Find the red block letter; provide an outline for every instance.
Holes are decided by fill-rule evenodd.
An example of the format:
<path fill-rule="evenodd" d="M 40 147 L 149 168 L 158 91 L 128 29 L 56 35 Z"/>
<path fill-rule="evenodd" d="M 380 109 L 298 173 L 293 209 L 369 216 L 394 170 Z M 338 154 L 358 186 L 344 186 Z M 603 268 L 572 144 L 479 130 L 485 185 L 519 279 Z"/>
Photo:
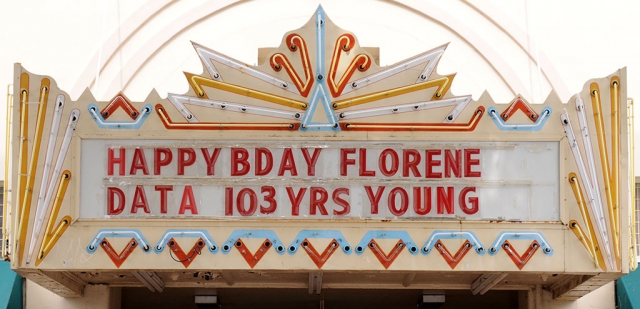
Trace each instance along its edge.
<path fill-rule="evenodd" d="M 426 150 L 426 165 L 425 163 L 426 169 L 426 173 L 425 177 L 428 178 L 442 178 L 442 173 L 440 172 L 434 172 L 433 169 L 434 166 L 440 166 L 442 161 L 433 159 L 434 154 L 435 155 L 439 155 L 441 154 L 441 150 Z"/>
<path fill-rule="evenodd" d="M 292 216 L 298 216 L 299 214 L 299 207 L 303 197 L 306 192 L 307 188 L 300 188 L 297 197 L 295 194 L 292 187 L 286 187 L 286 190 L 292 205 Z"/>
<path fill-rule="evenodd" d="M 166 166 L 170 164 L 172 160 L 172 151 L 168 148 L 158 148 L 154 149 L 154 175 L 160 175 L 161 173 L 161 168 L 162 166 Z"/>
<path fill-rule="evenodd" d="M 359 176 L 375 176 L 375 171 L 367 170 L 367 168 L 366 163 L 367 165 L 366 153 L 367 149 L 365 148 L 360 148 L 359 151 Z"/>
<path fill-rule="evenodd" d="M 471 206 L 471 207 L 468 206 L 466 197 L 469 192 L 476 192 L 476 188 L 474 187 L 465 187 L 460 193 L 459 201 L 461 208 L 465 214 L 473 215 L 474 214 L 478 212 L 479 208 L 478 197 L 469 197 L 468 202 Z"/>
<path fill-rule="evenodd" d="M 133 202 L 131 208 L 131 213 L 133 214 L 137 213 L 138 208 L 142 208 L 143 209 L 145 213 L 150 213 L 147 200 L 145 191 L 143 187 L 144 186 L 138 185 L 136 188 L 134 195 Z"/>
<path fill-rule="evenodd" d="M 414 205 L 414 210 L 417 215 L 425 215 L 429 213 L 431 209 L 431 202 L 432 204 L 431 198 L 432 196 L 431 191 L 431 187 L 423 187 L 424 197 L 424 203 L 421 202 L 421 192 L 420 187 L 413 187 Z"/>
<path fill-rule="evenodd" d="M 329 215 L 324 205 L 328 199 L 328 192 L 324 188 L 320 187 L 311 187 L 310 192 L 310 215 L 316 215 L 316 209 L 317 207 L 322 215 Z"/>
<path fill-rule="evenodd" d="M 184 168 L 191 165 L 195 163 L 196 157 L 195 151 L 193 149 L 189 148 L 178 148 L 178 175 L 184 175 Z"/>
<path fill-rule="evenodd" d="M 267 207 L 261 205 L 260 210 L 262 214 L 269 214 L 275 212 L 275 211 L 277 207 L 277 201 L 275 200 L 275 196 L 276 192 L 274 187 L 272 186 L 263 186 L 261 189 L 261 193 L 268 193 L 266 194 L 268 195 L 264 196 L 264 201 L 269 203 L 269 206 Z"/>
<path fill-rule="evenodd" d="M 107 187 L 107 215 L 116 215 L 120 214 L 124 210 L 125 202 L 125 198 L 124 193 L 121 189 L 114 187 Z M 116 195 L 118 198 L 118 205 L 119 206 L 115 207 L 114 198 Z"/>
<path fill-rule="evenodd" d="M 205 159 L 207 166 L 207 175 L 211 175 L 210 176 L 215 174 L 215 164 L 221 150 L 220 148 L 215 148 L 213 154 L 209 155 L 209 150 L 206 148 L 201 148 L 202 153 Z"/>
<path fill-rule="evenodd" d="M 273 158 L 272 154 L 269 149 L 265 148 L 255 148 L 255 176 L 263 176 L 268 174 L 272 170 L 273 164 Z M 263 167 L 263 154 L 265 157 L 265 164 Z"/>
<path fill-rule="evenodd" d="M 306 162 L 308 166 L 308 176 L 315 176 L 315 166 L 321 152 L 322 148 L 314 148 L 314 152 L 312 156 L 310 157 L 309 158 L 309 153 L 307 148 L 302 148 L 302 152 Z"/>
<path fill-rule="evenodd" d="M 470 157 L 474 154 L 480 154 L 480 149 L 466 149 L 464 150 L 465 160 L 465 167 L 464 176 L 467 177 L 481 177 L 481 171 L 472 171 L 472 167 L 475 166 L 480 166 L 480 160 L 478 159 L 473 159 Z"/>
<path fill-rule="evenodd" d="M 398 155 L 395 150 L 388 148 L 383 150 L 379 158 L 379 168 L 382 174 L 388 177 L 396 174 L 398 170 L 399 163 L 399 159 Z M 387 168 L 387 156 L 390 156 L 391 160 L 391 168 Z"/>
<path fill-rule="evenodd" d="M 115 158 L 114 155 L 114 148 L 109 147 L 111 148 L 108 148 L 108 174 L 109 176 L 113 175 L 114 171 L 114 166 L 115 164 L 119 164 L 119 175 L 122 176 L 125 174 L 125 163 L 126 155 L 125 148 L 119 148 L 119 158 Z"/>
<path fill-rule="evenodd" d="M 437 214 L 444 214 L 446 208 L 447 214 L 454 214 L 454 188 L 450 186 L 451 187 L 446 187 L 447 191 L 445 192 L 445 187 L 437 187 Z"/>
<path fill-rule="evenodd" d="M 243 188 L 238 194 L 236 200 L 236 205 L 239 212 L 242 216 L 250 216 L 254 214 L 257 208 L 258 201 L 257 200 L 257 196 L 253 190 L 249 188 Z M 245 195 L 249 195 L 249 209 L 245 209 L 244 203 Z"/>
<path fill-rule="evenodd" d="M 226 187 L 225 190 L 225 215 L 228 216 L 232 216 L 233 214 L 233 188 L 231 187 Z"/>
<path fill-rule="evenodd" d="M 400 187 L 394 187 L 390 192 L 388 196 L 388 207 L 391 213 L 395 216 L 402 216 L 407 211 L 408 207 L 408 196 L 407 191 Z M 397 207 L 396 200 L 396 195 L 400 194 L 400 208 Z"/>
<path fill-rule="evenodd" d="M 155 187 L 155 191 L 160 191 L 160 209 L 162 214 L 166 214 L 167 212 L 167 192 L 173 190 L 173 186 L 171 185 L 156 185 Z"/>
<path fill-rule="evenodd" d="M 462 172 L 461 165 L 462 162 L 461 157 L 461 150 L 455 150 L 455 159 L 451 150 L 447 149 L 444 152 L 444 174 L 446 178 L 450 178 L 452 173 L 459 179 L 462 175 L 461 170 Z"/>
<path fill-rule="evenodd" d="M 422 177 L 418 169 L 418 166 L 421 160 L 420 154 L 417 150 L 413 149 L 404 149 L 403 152 L 403 177 L 409 177 L 409 171 L 410 169 L 415 177 Z"/>
<path fill-rule="evenodd" d="M 285 170 L 289 170 L 291 176 L 298 176 L 296 167 L 295 162 L 291 148 L 285 148 L 278 173 L 278 176 L 283 176 L 285 171 Z"/>
<path fill-rule="evenodd" d="M 137 148 L 134 151 L 134 153 L 133 158 L 130 170 L 130 175 L 136 175 L 137 171 L 141 168 L 144 175 L 149 175 L 149 173 L 143 149 Z"/>
<path fill-rule="evenodd" d="M 249 171 L 250 167 L 248 160 L 249 155 L 247 150 L 243 148 L 231 148 L 231 176 L 242 176 L 246 175 Z M 242 166 L 241 168 L 238 168 L 238 164 Z"/>
<path fill-rule="evenodd" d="M 355 163 L 355 159 L 350 159 L 348 158 L 348 154 L 355 154 L 356 150 L 355 148 L 341 148 L 340 151 L 340 175 L 343 176 L 347 176 L 347 166 L 350 165 L 354 165 Z"/>
<path fill-rule="evenodd" d="M 364 186 L 365 190 L 369 199 L 371 206 L 371 214 L 378 214 L 378 205 L 384 191 L 385 187 L 383 186 L 379 186 L 374 196 L 371 186 Z"/>
<path fill-rule="evenodd" d="M 334 215 L 344 215 L 349 214 L 350 210 L 350 205 L 347 201 L 340 197 L 341 194 L 344 194 L 349 195 L 349 188 L 338 188 L 336 189 L 335 189 L 332 195 L 333 200 L 335 204 L 342 207 L 342 210 L 338 211 L 334 209 L 333 212 Z"/>
<path fill-rule="evenodd" d="M 197 207 L 192 188 L 192 186 L 188 185 L 184 187 L 184 190 L 183 195 L 181 201 L 179 212 L 180 215 L 184 214 L 185 210 L 189 210 L 193 215 L 197 215 L 198 213 Z"/>

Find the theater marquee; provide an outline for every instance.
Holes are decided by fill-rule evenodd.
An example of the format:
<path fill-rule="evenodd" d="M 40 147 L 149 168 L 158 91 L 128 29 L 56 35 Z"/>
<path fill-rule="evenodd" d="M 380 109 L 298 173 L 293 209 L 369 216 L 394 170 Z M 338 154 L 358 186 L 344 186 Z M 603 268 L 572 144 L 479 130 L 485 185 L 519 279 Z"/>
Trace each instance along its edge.
<path fill-rule="evenodd" d="M 576 297 L 620 276 L 636 265 L 629 251 L 632 191 L 629 112 L 626 102 L 626 72 L 624 68 L 605 78 L 591 80 L 565 104 L 552 92 L 543 104 L 531 104 L 520 97 L 498 105 L 486 94 L 474 101 L 470 95 L 453 95 L 449 90 L 456 75 L 435 70 L 447 46 L 443 45 L 390 66 L 378 66 L 375 56 L 360 46 L 355 35 L 335 26 L 320 7 L 303 27 L 285 34 L 279 47 L 269 52 L 265 62 L 253 67 L 196 43 L 192 44 L 204 67 L 201 74 L 184 73 L 191 90 L 163 98 L 153 91 L 144 102 L 131 102 L 121 93 L 108 102 L 97 102 L 88 91 L 74 102 L 48 77 L 36 75 L 16 65 L 10 151 L 11 213 L 9 250 L 13 269 L 62 295 L 78 296 L 77 283 L 104 283 L 114 286 L 141 286 L 145 282 L 177 287 L 257 287 L 272 281 L 279 287 L 306 288 L 308 274 L 324 273 L 327 287 L 416 288 L 466 289 L 483 282 L 509 290 L 540 284 L 558 296 Z"/>
<path fill-rule="evenodd" d="M 171 141 L 155 142 L 82 140 L 80 218 L 238 217 L 268 219 L 339 219 L 368 218 L 427 219 L 442 218 L 533 221 L 559 221 L 559 207 L 558 142 L 499 142 L 453 143 L 387 142 L 333 143 L 299 142 L 295 145 L 240 141 L 215 145 Z M 546 162 L 543 166 L 530 162 Z"/>

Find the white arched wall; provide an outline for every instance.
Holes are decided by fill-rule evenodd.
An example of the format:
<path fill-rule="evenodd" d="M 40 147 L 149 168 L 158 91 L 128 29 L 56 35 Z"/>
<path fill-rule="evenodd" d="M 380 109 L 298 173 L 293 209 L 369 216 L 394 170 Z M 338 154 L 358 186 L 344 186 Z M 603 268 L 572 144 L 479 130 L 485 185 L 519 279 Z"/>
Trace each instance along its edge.
<path fill-rule="evenodd" d="M 143 99 L 146 94 L 138 93 L 136 89 L 148 89 L 156 86 L 162 96 L 167 92 L 183 92 L 187 87 L 172 86 L 173 82 L 186 85 L 183 79 L 177 80 L 170 76 L 177 70 L 167 71 L 166 67 L 176 67 L 167 63 L 168 59 L 199 72 L 198 60 L 193 52 L 171 46 L 178 43 L 188 46 L 183 38 L 187 37 L 219 51 L 230 43 L 219 39 L 211 44 L 202 41 L 212 38 L 199 38 L 198 33 L 205 33 L 209 29 L 219 29 L 223 26 L 227 38 L 238 32 L 232 25 L 221 21 L 227 15 L 260 28 L 262 32 L 270 31 L 276 39 L 266 46 L 279 44 L 280 36 L 286 31 L 299 27 L 315 9 L 315 3 L 282 1 L 269 2 L 265 10 L 265 4 L 253 1 L 228 1 L 204 2 L 181 15 L 173 14 L 173 19 L 148 39 L 122 64 L 107 61 L 101 68 L 102 73 L 98 94 L 98 98 L 107 99 L 122 89 L 133 98 Z M 478 97 L 484 89 L 489 88 L 494 98 L 508 101 L 518 93 L 530 100 L 542 101 L 544 97 L 534 98 L 522 79 L 522 70 L 513 67 L 493 45 L 464 21 L 469 19 L 457 17 L 436 5 L 422 1 L 397 0 L 393 1 L 352 1 L 347 4 L 339 1 L 324 1 L 323 5 L 331 18 L 340 26 L 344 20 L 353 20 L 366 25 L 377 24 L 387 27 L 393 25 L 393 30 L 414 37 L 404 44 L 416 46 L 415 41 L 426 47 L 404 56 L 409 56 L 451 40 L 451 45 L 443 60 L 459 70 L 447 70 L 446 65 L 441 65 L 441 72 L 459 72 L 452 91 L 459 94 L 467 89 L 469 84 L 477 86 L 471 93 Z M 521 35 L 523 31 L 518 29 L 508 32 L 504 16 L 494 19 L 487 12 L 500 13 L 495 7 L 486 3 L 481 6 L 466 3 L 473 9 L 469 12 L 489 21 L 493 32 L 501 32 L 516 49 L 512 49 L 526 56 L 527 61 L 535 61 L 534 55 L 524 46 L 528 37 Z M 549 62 L 541 62 L 545 78 L 545 88 L 554 88 L 564 96 L 564 85 Z M 171 6 L 161 3 L 139 9 L 133 16 L 145 16 L 152 20 L 160 10 L 170 10 Z M 89 73 L 96 62 L 92 61 L 85 70 L 84 78 L 78 80 L 73 95 L 78 95 L 82 89 L 93 84 L 95 77 L 91 78 Z M 127 40 L 116 47 L 111 40 L 106 42 L 103 51 L 103 59 L 112 59 L 114 53 L 120 53 Z M 378 40 L 384 64 L 387 54 L 403 47 L 396 44 L 385 48 L 384 44 L 389 38 L 379 35 Z M 136 27 L 126 22 L 127 30 L 118 30 L 127 39 L 148 21 L 137 19 Z M 285 29 L 280 29 L 272 24 L 274 18 L 290 21 Z M 405 19 L 409 14 L 413 18 L 415 26 L 398 25 L 398 19 Z M 242 58 L 238 46 L 229 55 L 251 63 L 254 58 Z M 362 34 L 374 32 L 370 29 L 359 31 L 343 26 L 359 35 L 362 43 L 367 46 Z M 253 12 L 269 12 L 268 7 L 277 8 L 275 14 L 257 14 Z M 423 38 L 416 38 L 424 34 L 425 24 L 429 24 L 429 34 Z M 458 69 L 470 67 L 476 77 Z M 387 64 L 403 59 L 394 56 Z M 384 19 L 377 18 L 380 12 L 384 12 Z M 465 60 L 461 61 L 455 58 L 456 54 Z M 444 40 L 437 40 L 444 34 Z M 174 74 L 181 78 L 183 74 Z M 244 39 L 255 39 L 249 36 Z M 473 59 L 475 63 L 468 62 Z"/>

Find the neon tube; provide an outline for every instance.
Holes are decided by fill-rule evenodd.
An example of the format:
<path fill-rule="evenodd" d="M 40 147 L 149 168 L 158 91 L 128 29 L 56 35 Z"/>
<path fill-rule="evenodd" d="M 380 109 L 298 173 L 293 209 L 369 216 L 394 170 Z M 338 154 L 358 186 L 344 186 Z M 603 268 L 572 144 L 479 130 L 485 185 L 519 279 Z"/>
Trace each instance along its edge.
<path fill-rule="evenodd" d="M 629 156 L 629 162 L 630 198 L 631 198 L 628 209 L 630 221 L 630 240 L 631 246 L 629 246 L 629 263 L 630 263 L 629 267 L 630 271 L 635 271 L 638 267 L 638 263 L 637 232 L 636 228 L 637 220 L 635 205 L 636 201 L 635 178 L 635 167 L 634 156 Z M 635 153 L 634 126 L 634 99 L 628 99 L 627 107 L 628 111 L 629 143 L 629 153 Z"/>
<path fill-rule="evenodd" d="M 57 240 L 66 229 L 60 230 L 64 220 L 64 218 L 62 219 L 55 231 L 61 233 L 56 237 L 55 232 L 52 236 L 55 220 L 56 220 L 71 177 L 71 174 L 68 170 L 63 172 L 58 187 L 55 200 L 49 218 L 41 245 L 39 253 L 36 259 L 36 267 L 45 256 L 46 256 Z M 69 219 L 66 225 L 70 225 L 71 219 L 68 215 L 64 217 Z"/>
<path fill-rule="evenodd" d="M 443 45 L 433 50 L 420 54 L 400 63 L 393 65 L 388 68 L 352 82 L 349 87 L 345 88 L 342 93 L 343 95 L 350 92 L 367 86 L 414 67 L 426 62 L 427 64 L 421 74 L 417 78 L 416 83 L 427 81 L 445 50 L 448 45 Z"/>
<path fill-rule="evenodd" d="M 52 179 L 47 188 L 42 207 L 36 209 L 36 216 L 32 230 L 31 240 L 28 253 L 27 264 L 29 264 L 35 247 L 35 244 L 40 234 L 45 215 L 48 211 L 50 202 L 53 197 L 53 193 L 55 189 L 55 182 L 60 176 L 65 159 L 71 142 L 72 136 L 78 121 L 80 113 L 78 109 L 75 109 L 71 111 L 67 126 L 53 172 L 51 178 Z"/>
<path fill-rule="evenodd" d="M 613 196 L 610 185 L 611 181 L 611 178 L 606 139 L 605 135 L 603 115 L 601 105 L 599 87 L 597 83 L 592 83 L 590 88 L 591 90 L 591 98 L 594 109 L 594 118 L 598 142 L 604 182 L 604 187 L 605 191 L 610 223 L 612 231 L 613 247 L 616 260 L 616 265 L 615 269 L 619 269 L 619 261 L 620 257 L 619 246 L 619 233 L 614 217 L 616 212 L 614 208 Z"/>
<path fill-rule="evenodd" d="M 353 119 L 400 113 L 426 110 L 450 106 L 456 106 L 443 122 L 449 123 L 456 119 L 464 108 L 467 106 L 471 99 L 471 96 L 465 96 L 463 97 L 457 97 L 434 101 L 419 102 L 385 107 L 376 108 L 345 111 L 338 114 L 339 119 Z"/>
<path fill-rule="evenodd" d="M 293 87 L 288 87 L 289 83 L 272 75 L 265 73 L 239 61 L 214 51 L 192 42 L 193 46 L 213 79 L 218 81 L 223 82 L 222 78 L 211 61 L 212 60 L 219 62 L 241 72 L 266 82 L 295 94 L 300 95 L 299 91 Z"/>
<path fill-rule="evenodd" d="M 600 197 L 595 192 L 596 192 L 591 184 L 591 180 L 588 175 L 584 162 L 577 143 L 571 123 L 566 112 L 561 115 L 561 120 L 567 136 L 567 140 L 569 144 L 578 168 L 579 173 L 581 177 L 585 182 L 585 190 L 593 212 L 600 235 L 604 244 L 601 248 L 603 247 L 606 255 L 609 269 L 615 269 L 615 263 L 612 255 L 609 238 L 609 234 L 603 211 Z M 587 143 L 585 139 L 585 149 L 587 149 Z M 589 155 L 589 151 L 587 151 L 587 156 Z"/>
<path fill-rule="evenodd" d="M 503 119 L 494 107 L 491 107 L 487 110 L 490 116 L 498 128 L 503 131 L 522 131 L 535 132 L 540 131 L 550 116 L 552 109 L 549 107 L 545 107 L 538 118 L 536 122 L 532 124 L 509 124 L 505 123 Z"/>
<path fill-rule="evenodd" d="M 206 86 L 233 93 L 240 95 L 257 99 L 285 106 L 303 110 L 307 108 L 307 103 L 300 101 L 291 99 L 244 87 L 220 82 L 202 77 L 188 74 L 187 76 L 190 83 L 199 97 L 208 98 L 201 86 Z"/>
<path fill-rule="evenodd" d="M 44 211 L 47 206 L 43 204 L 45 199 L 45 195 L 48 190 L 48 187 L 55 185 L 56 178 L 51 178 L 51 183 L 49 180 L 49 175 L 52 165 L 53 154 L 57 139 L 58 131 L 59 126 L 65 99 L 64 95 L 57 95 L 51 126 L 49 133 L 48 143 L 45 158 L 45 162 L 43 168 L 43 172 L 39 190 L 40 190 L 36 206 L 36 217 L 32 231 L 39 231 L 44 218 Z M 29 264 L 39 233 L 34 233 L 32 232 L 27 259 L 27 264 Z"/>
<path fill-rule="evenodd" d="M 186 104 L 212 108 L 250 114 L 296 120 L 299 120 L 305 113 L 301 113 L 288 111 L 250 105 L 215 100 L 196 98 L 188 96 L 175 94 L 169 94 L 168 99 L 185 118 L 189 122 L 200 122 L 196 118 L 185 105 Z"/>
<path fill-rule="evenodd" d="M 379 100 L 394 97 L 400 95 L 417 91 L 437 86 L 438 87 L 431 100 L 437 100 L 443 96 L 448 90 L 455 75 L 451 75 L 445 77 L 425 82 L 396 88 L 356 97 L 344 100 L 334 102 L 332 107 L 336 110 L 352 106 L 368 103 Z"/>
<path fill-rule="evenodd" d="M 95 236 L 92 241 L 87 247 L 87 252 L 91 254 L 95 252 L 98 248 L 97 244 L 107 237 L 133 237 L 138 242 L 145 253 L 149 253 L 150 248 L 148 243 L 139 230 L 135 229 L 101 229 Z"/>
<path fill-rule="evenodd" d="M 587 248 L 591 255 L 594 261 L 596 267 L 600 267 L 600 260 L 602 259 L 601 255 L 596 253 L 596 248 L 598 245 L 598 241 L 593 230 L 593 225 L 590 218 L 588 210 L 583 197 L 580 184 L 576 174 L 571 172 L 568 177 L 573 192 L 577 202 L 584 222 L 586 226 L 587 231 L 585 235 L 589 240 Z M 583 230 L 578 226 L 581 232 Z M 586 243 L 582 242 L 584 243 L 586 247 Z"/>
<path fill-rule="evenodd" d="M 18 213 L 15 217 L 15 222 L 16 232 L 19 233 L 20 225 L 19 221 L 22 217 L 22 206 L 24 200 L 27 176 L 28 133 L 29 108 L 26 104 L 29 96 L 29 75 L 26 73 L 22 73 L 20 79 L 20 124 L 20 144 L 19 169 L 18 206 L 19 208 Z M 19 237 L 15 240 L 19 242 Z"/>
<path fill-rule="evenodd" d="M 24 197 L 21 212 L 19 231 L 18 254 L 18 265 L 23 256 L 31 207 L 32 195 L 40 149 L 45 118 L 46 118 L 47 105 L 50 83 L 49 79 L 45 78 L 41 80 L 40 95 L 40 103 L 38 107 L 34 137 L 32 145 L 32 149 L 28 171 Z"/>
<path fill-rule="evenodd" d="M 616 251 L 619 259 L 620 249 L 619 239 L 620 237 L 619 233 L 620 227 L 619 220 L 619 167 L 619 149 L 620 145 L 619 141 L 620 135 L 620 117 L 619 113 L 620 105 L 620 95 L 619 90 L 620 82 L 618 77 L 614 76 L 611 81 L 611 139 L 611 174 L 610 187 L 613 204 L 613 211 L 612 220 L 615 227 L 616 247 Z"/>

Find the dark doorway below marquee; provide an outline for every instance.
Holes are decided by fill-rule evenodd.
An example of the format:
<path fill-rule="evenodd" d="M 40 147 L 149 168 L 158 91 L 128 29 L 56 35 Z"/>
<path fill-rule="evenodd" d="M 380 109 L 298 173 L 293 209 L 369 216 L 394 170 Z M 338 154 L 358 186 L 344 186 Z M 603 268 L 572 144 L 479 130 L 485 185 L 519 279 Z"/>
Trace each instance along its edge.
<path fill-rule="evenodd" d="M 423 290 L 390 290 L 340 289 L 324 289 L 320 295 L 309 294 L 307 289 L 274 289 L 217 288 L 217 294 L 222 309 L 275 308 L 318 309 L 323 299 L 325 309 L 378 309 L 397 308 L 416 309 L 418 304 L 422 297 Z M 122 288 L 121 309 L 158 308 L 167 308 L 194 309 L 198 308 L 194 302 L 196 288 L 167 288 L 161 293 L 153 293 L 145 288 Z M 445 302 L 440 309 L 458 308 L 491 309 L 518 308 L 518 291 L 490 291 L 483 295 L 472 295 L 470 291 L 458 290 L 446 290 L 445 295 Z M 422 308 L 438 308 L 436 305 Z"/>

